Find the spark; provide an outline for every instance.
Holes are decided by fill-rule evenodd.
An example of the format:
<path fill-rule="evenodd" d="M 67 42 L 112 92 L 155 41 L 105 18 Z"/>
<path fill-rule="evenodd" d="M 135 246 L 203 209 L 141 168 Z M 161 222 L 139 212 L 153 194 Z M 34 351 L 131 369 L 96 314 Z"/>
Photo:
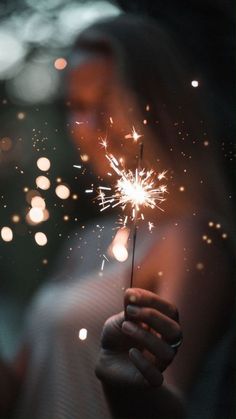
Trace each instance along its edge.
<path fill-rule="evenodd" d="M 154 223 L 153 223 L 149 221 L 148 224 L 149 231 L 151 232 L 154 227 Z"/>
<path fill-rule="evenodd" d="M 98 198 L 102 201 L 98 204 L 102 207 L 100 211 L 103 211 L 109 207 L 115 208 L 113 207 L 120 206 L 124 211 L 128 205 L 131 207 L 131 213 L 130 217 L 132 221 L 136 219 L 138 214 L 143 221 L 144 216 L 141 210 L 148 207 L 153 209 L 158 208 L 162 211 L 164 210 L 158 205 L 165 201 L 164 195 L 168 192 L 166 185 L 162 185 L 158 186 L 156 182 L 160 179 L 153 169 L 149 170 L 138 168 L 135 171 L 127 170 L 120 168 L 119 164 L 116 158 L 112 155 L 107 154 L 106 157 L 109 162 L 111 167 L 118 177 L 118 178 L 114 187 L 114 192 L 110 195 L 106 195 L 104 191 L 112 190 L 112 187 L 99 187 L 99 194 Z M 163 173 L 161 177 L 163 179 Z"/>
<path fill-rule="evenodd" d="M 108 262 L 109 262 L 109 259 L 105 256 L 107 255 L 103 254 L 103 258 Z"/>
<path fill-rule="evenodd" d="M 105 139 L 101 138 L 100 137 L 101 141 L 99 144 L 106 150 L 108 146 L 108 143 L 106 137 Z"/>
<path fill-rule="evenodd" d="M 104 269 L 105 259 L 102 260 L 101 271 L 105 270 Z"/>
<path fill-rule="evenodd" d="M 78 125 L 84 124 L 84 122 L 82 121 L 76 121 L 74 122 Z"/>
<path fill-rule="evenodd" d="M 135 143 L 136 142 L 137 142 L 140 137 L 142 137 L 142 135 L 138 134 L 136 130 L 135 131 L 135 127 L 133 127 L 132 130 L 132 132 L 126 135 L 125 136 L 126 139 L 133 139 Z"/>
<path fill-rule="evenodd" d="M 158 174 L 158 179 L 159 181 L 163 179 L 166 179 L 166 176 L 165 176 L 167 172 L 167 170 L 164 171 Z"/>
<path fill-rule="evenodd" d="M 80 165 L 73 165 L 74 169 L 75 168 L 81 169 L 83 167 Z"/>

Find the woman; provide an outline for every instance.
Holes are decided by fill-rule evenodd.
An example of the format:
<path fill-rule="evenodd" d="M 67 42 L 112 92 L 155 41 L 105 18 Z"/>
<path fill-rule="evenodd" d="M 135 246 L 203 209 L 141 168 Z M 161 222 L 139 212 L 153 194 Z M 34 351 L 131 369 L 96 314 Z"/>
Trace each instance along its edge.
<path fill-rule="evenodd" d="M 115 220 L 98 221 L 80 240 L 85 246 L 74 244 L 74 255 L 70 257 L 67 272 L 62 272 L 68 279 L 48 286 L 38 295 L 30 313 L 25 341 L 26 349 L 19 376 L 24 375 L 25 382 L 18 411 L 25 418 L 108 418 L 113 417 L 126 418 L 175 418 L 185 416 L 185 404 L 206 355 L 216 344 L 228 327 L 233 305 L 232 263 L 233 253 L 230 241 L 222 238 L 222 233 L 229 233 L 231 226 L 231 208 L 223 175 L 218 165 L 217 148 L 214 144 L 214 133 L 206 103 L 202 110 L 202 101 L 186 76 L 178 54 L 164 30 L 148 21 L 124 15 L 95 24 L 80 35 L 73 52 L 68 80 L 69 111 L 72 135 L 81 153 L 86 155 L 103 185 L 108 181 L 109 165 L 101 145 L 107 134 L 109 153 L 125 159 L 125 164 L 133 170 L 137 165 L 135 146 L 127 136 L 134 125 L 138 132 L 145 133 L 143 166 L 158 167 L 158 171 L 168 170 L 168 198 L 164 205 L 165 212 L 150 211 L 150 216 L 154 217 L 157 228 L 151 234 L 139 227 L 134 274 L 134 289 L 123 290 L 129 286 L 130 270 L 130 259 L 121 265 L 117 262 L 109 265 L 101 277 L 98 273 L 101 255 L 105 254 L 114 236 L 112 229 Z M 166 369 L 173 359 L 182 339 L 183 330 L 184 341 L 173 363 Z M 176 306 L 181 314 L 181 330 L 178 322 Z M 87 339 L 81 340 L 81 330 L 87 335 Z M 100 335 L 104 323 L 103 333 L 100 349 Z"/>

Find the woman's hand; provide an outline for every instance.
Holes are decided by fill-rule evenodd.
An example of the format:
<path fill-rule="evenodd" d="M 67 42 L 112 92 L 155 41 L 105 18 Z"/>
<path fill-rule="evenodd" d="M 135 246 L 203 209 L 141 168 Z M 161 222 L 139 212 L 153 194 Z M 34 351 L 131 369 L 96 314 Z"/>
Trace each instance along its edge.
<path fill-rule="evenodd" d="M 136 288 L 126 289 L 124 300 L 125 308 L 123 312 L 113 316 L 106 321 L 103 329 L 100 353 L 96 368 L 96 374 L 104 383 L 124 386 L 145 387 L 150 386 L 157 387 L 161 386 L 163 379 L 162 373 L 172 361 L 176 353 L 176 348 L 182 340 L 182 335 L 178 320 L 178 313 L 175 307 L 171 304 L 165 301 L 152 292 L 142 289 Z"/>

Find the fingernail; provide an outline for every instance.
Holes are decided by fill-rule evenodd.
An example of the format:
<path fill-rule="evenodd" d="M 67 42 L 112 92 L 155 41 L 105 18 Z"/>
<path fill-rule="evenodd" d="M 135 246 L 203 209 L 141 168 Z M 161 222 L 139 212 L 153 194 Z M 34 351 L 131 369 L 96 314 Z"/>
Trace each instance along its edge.
<path fill-rule="evenodd" d="M 137 326 L 134 324 L 130 322 L 126 321 L 124 322 L 123 322 L 122 326 L 122 330 L 126 333 L 130 335 L 131 335 L 135 334 L 137 330 Z"/>
<path fill-rule="evenodd" d="M 137 301 L 137 297 L 134 295 L 132 295 L 129 297 L 129 301 L 133 303 Z"/>
<path fill-rule="evenodd" d="M 126 310 L 127 314 L 132 315 L 136 315 L 140 312 L 140 308 L 134 305 L 127 305 Z"/>
<path fill-rule="evenodd" d="M 134 348 L 132 348 L 129 350 L 129 354 L 130 358 L 138 361 L 143 361 L 143 359 L 138 349 Z"/>

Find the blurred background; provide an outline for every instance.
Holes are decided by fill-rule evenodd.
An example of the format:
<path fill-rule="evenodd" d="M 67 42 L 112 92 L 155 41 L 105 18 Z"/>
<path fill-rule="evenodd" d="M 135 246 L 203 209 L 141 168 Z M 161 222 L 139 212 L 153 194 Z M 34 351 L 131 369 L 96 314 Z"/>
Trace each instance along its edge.
<path fill-rule="evenodd" d="M 166 25 L 183 47 L 188 58 L 192 80 L 197 80 L 201 88 L 207 87 L 222 146 L 222 156 L 228 176 L 233 177 L 235 154 L 234 98 L 235 72 L 235 16 L 233 2 L 225 0 L 155 0 L 80 1 L 72 0 L 2 0 L 0 4 L 0 233 L 0 350 L 8 359 L 13 355 L 22 326 L 22 317 L 32 295 L 43 282 L 53 275 L 53 268 L 58 254 L 77 230 L 81 229 L 88 219 L 98 215 L 98 210 L 85 193 L 85 189 L 93 182 L 93 176 L 87 166 L 85 176 L 80 176 L 80 170 L 73 165 L 80 165 L 86 162 L 86 155 L 80 155 L 70 140 L 70 128 L 66 118 L 66 103 L 63 99 L 63 79 L 66 71 L 68 54 L 78 33 L 98 18 L 128 12 L 150 16 Z"/>

